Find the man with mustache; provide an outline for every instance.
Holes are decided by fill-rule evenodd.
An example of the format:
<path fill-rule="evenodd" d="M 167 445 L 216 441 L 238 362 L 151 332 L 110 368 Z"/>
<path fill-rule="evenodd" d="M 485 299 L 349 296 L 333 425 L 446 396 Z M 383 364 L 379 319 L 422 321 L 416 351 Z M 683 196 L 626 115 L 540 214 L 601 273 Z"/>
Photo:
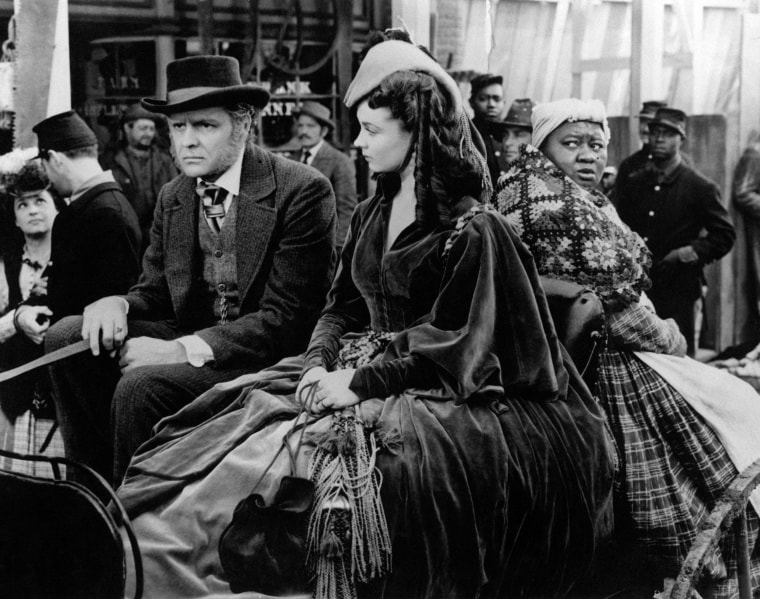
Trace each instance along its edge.
<path fill-rule="evenodd" d="M 146 110 L 137 103 L 127 109 L 122 119 L 123 145 L 102 155 L 100 161 L 104 168 L 110 169 L 136 213 L 138 217 L 142 234 L 141 257 L 147 247 L 150 237 L 150 231 L 156 200 L 162 187 L 179 173 L 170 154 L 156 144 L 157 123 L 162 117 Z"/>
<path fill-rule="evenodd" d="M 342 152 L 332 146 L 327 140 L 328 135 L 334 130 L 334 124 L 331 119 L 329 109 L 320 103 L 313 101 L 305 101 L 294 115 L 296 119 L 297 135 L 302 147 L 298 157 L 300 162 L 310 165 L 318 170 L 329 179 L 335 193 L 337 216 L 337 232 L 336 241 L 338 246 L 342 246 L 355 207 L 357 203 L 355 167 L 351 159 Z"/>
<path fill-rule="evenodd" d="M 648 293 L 660 317 L 674 319 L 687 340 L 688 354 L 693 357 L 696 348 L 695 327 L 697 301 L 701 299 L 704 280 L 702 269 L 704 265 L 719 259 L 729 252 L 735 240 L 734 228 L 722 203 L 719 186 L 683 162 L 681 147 L 686 137 L 686 114 L 678 109 L 664 107 L 658 109 L 649 124 L 649 148 L 654 169 L 643 169 L 631 174 L 627 185 L 619 187 L 617 206 L 621 218 L 635 231 L 640 234 L 652 253 L 651 288 Z"/>
<path fill-rule="evenodd" d="M 153 426 L 161 419 L 176 412 L 212 386 L 261 369 L 304 350 L 330 284 L 334 262 L 335 201 L 328 179 L 313 169 L 265 151 L 251 143 L 253 123 L 270 96 L 265 89 L 241 82 L 237 60 L 223 56 L 199 56 L 176 60 L 167 65 L 167 99 L 142 99 L 144 109 L 167 116 L 175 156 L 182 173 L 160 191 L 140 279 L 127 295 L 107 297 L 87 306 L 83 316 L 64 320 L 49 331 L 45 349 L 53 350 L 83 338 L 89 341 L 91 352 L 57 364 L 52 369 L 59 419 L 68 455 L 93 467 L 119 485 L 133 451 L 150 436 Z"/>

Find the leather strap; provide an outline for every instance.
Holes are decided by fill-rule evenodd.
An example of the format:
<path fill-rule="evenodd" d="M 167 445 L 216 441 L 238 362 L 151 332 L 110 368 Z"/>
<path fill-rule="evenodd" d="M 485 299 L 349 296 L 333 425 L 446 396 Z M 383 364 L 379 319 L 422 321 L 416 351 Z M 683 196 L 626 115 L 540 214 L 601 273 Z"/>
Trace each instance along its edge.
<path fill-rule="evenodd" d="M 45 366 L 66 358 L 83 352 L 89 349 L 89 341 L 82 340 L 54 351 L 20 366 L 6 371 L 0 372 L 0 383 L 7 381 L 40 367 Z"/>

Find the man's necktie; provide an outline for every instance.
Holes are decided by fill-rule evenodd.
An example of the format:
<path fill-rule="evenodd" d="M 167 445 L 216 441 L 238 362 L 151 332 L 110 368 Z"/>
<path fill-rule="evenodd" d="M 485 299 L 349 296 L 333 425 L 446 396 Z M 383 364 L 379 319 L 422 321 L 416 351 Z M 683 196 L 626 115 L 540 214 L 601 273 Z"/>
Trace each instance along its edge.
<path fill-rule="evenodd" d="M 226 212 L 223 203 L 227 194 L 226 190 L 212 183 L 201 181 L 196 188 L 196 192 L 202 200 L 205 215 L 216 232 L 220 231 L 223 225 Z"/>
<path fill-rule="evenodd" d="M 37 271 L 42 269 L 44 265 L 38 261 L 34 261 L 29 258 L 25 256 L 21 258 L 23 263 L 29 266 L 34 270 Z"/>
<path fill-rule="evenodd" d="M 307 164 L 308 164 L 308 159 L 309 159 L 311 155 L 310 151 L 306 150 L 303 153 L 302 159 L 302 163 Z"/>

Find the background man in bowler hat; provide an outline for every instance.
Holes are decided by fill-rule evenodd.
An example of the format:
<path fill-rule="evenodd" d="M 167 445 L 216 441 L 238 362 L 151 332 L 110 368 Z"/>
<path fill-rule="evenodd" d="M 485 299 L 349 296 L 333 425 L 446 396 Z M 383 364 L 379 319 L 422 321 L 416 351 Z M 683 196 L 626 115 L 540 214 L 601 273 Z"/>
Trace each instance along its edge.
<path fill-rule="evenodd" d="M 534 102 L 528 98 L 514 100 L 504 120 L 499 122 L 496 128 L 499 133 L 497 138 L 501 143 L 501 152 L 499 158 L 500 169 L 502 173 L 506 172 L 508 165 L 518 157 L 521 144 L 530 144 L 533 130 L 531 119 Z"/>
<path fill-rule="evenodd" d="M 98 150 L 96 135 L 75 112 L 69 111 L 46 118 L 32 128 L 38 138 L 39 155 L 48 178 L 60 195 L 68 199 L 69 204 L 55 219 L 52 230 L 50 264 L 48 268 L 47 305 L 52 312 L 51 321 L 56 322 L 64 317 L 81 313 L 85 306 L 105 296 L 124 293 L 136 282 L 139 272 L 140 232 L 136 215 L 110 172 L 103 170 L 97 160 Z M 28 335 L 40 326 L 35 310 L 21 306 L 15 317 L 20 329 Z"/>
<path fill-rule="evenodd" d="M 355 167 L 351 159 L 333 146 L 325 139 L 334 128 L 329 109 L 323 105 L 313 101 L 305 101 L 294 115 L 296 119 L 297 135 L 302 148 L 298 157 L 299 161 L 314 167 L 329 179 L 335 193 L 337 216 L 337 231 L 336 244 L 341 247 L 347 232 L 353 211 L 357 203 Z"/>
<path fill-rule="evenodd" d="M 473 123 L 484 140 L 486 147 L 488 168 L 494 186 L 500 174 L 500 170 L 495 150 L 496 140 L 501 133 L 497 124 L 501 117 L 505 104 L 503 88 L 503 76 L 487 73 L 476 76 L 471 81 L 471 93 L 469 101 L 470 105 L 473 110 Z"/>
<path fill-rule="evenodd" d="M 679 109 L 659 108 L 649 124 L 649 139 L 653 168 L 640 170 L 631 175 L 628 185 L 621 188 L 617 206 L 621 219 L 642 236 L 652 253 L 653 263 L 650 274 L 652 286 L 648 293 L 660 317 L 675 319 L 687 341 L 689 355 L 693 356 L 696 348 L 695 331 L 695 312 L 704 281 L 702 266 L 720 258 L 731 249 L 735 239 L 734 228 L 722 203 L 718 186 L 685 163 L 679 153 L 686 136 L 686 114 Z"/>
<path fill-rule="evenodd" d="M 121 146 L 104 153 L 99 159 L 103 167 L 112 171 L 113 175 L 137 214 L 142 234 L 142 256 L 149 242 L 153 212 L 158 194 L 163 185 L 179 174 L 170 154 L 156 144 L 157 120 L 162 117 L 146 110 L 137 102 L 129 107 L 122 118 L 123 142 Z"/>
<path fill-rule="evenodd" d="M 215 384 L 272 365 L 281 358 L 304 351 L 329 287 L 334 261 L 335 200 L 328 180 L 314 169 L 263 150 L 252 143 L 251 129 L 257 113 L 268 102 L 268 91 L 241 82 L 237 60 L 222 56 L 198 56 L 172 61 L 167 67 L 167 99 L 142 99 L 144 108 L 167 116 L 175 157 L 183 174 L 166 185 L 160 192 L 140 280 L 126 295 L 107 297 L 87 307 L 82 317 L 63 320 L 49 331 L 45 349 L 52 350 L 82 338 L 90 341 L 91 352 L 57 364 L 51 370 L 66 451 L 119 483 L 133 451 L 150 436 L 153 426 Z"/>

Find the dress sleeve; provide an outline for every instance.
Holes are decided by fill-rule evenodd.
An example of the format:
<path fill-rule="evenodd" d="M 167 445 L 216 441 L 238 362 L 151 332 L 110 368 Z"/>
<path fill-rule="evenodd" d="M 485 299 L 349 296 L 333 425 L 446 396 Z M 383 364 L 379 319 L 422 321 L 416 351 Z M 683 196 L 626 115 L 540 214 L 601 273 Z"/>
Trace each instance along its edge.
<path fill-rule="evenodd" d="M 410 388 L 442 387 L 455 401 L 462 402 L 487 389 L 508 396 L 535 399 L 556 399 L 566 392 L 568 377 L 562 362 L 560 348 L 530 254 L 503 218 L 491 212 L 475 216 L 466 226 L 451 247 L 446 263 L 439 294 L 432 308 L 429 321 L 412 327 L 398 334 L 389 345 L 382 359 L 357 369 L 350 387 L 361 397 L 383 397 Z"/>
<path fill-rule="evenodd" d="M 352 269 L 353 257 L 361 227 L 361 217 L 360 210 L 355 210 L 332 285 L 328 295 L 326 305 L 313 331 L 305 357 L 303 372 L 315 367 L 322 367 L 331 371 L 335 365 L 341 345 L 340 340 L 344 333 L 360 330 L 369 323 L 370 318 L 366 304 L 353 280 Z"/>
<path fill-rule="evenodd" d="M 645 351 L 682 357 L 686 355 L 687 346 L 685 338 L 673 319 L 664 320 L 643 305 L 635 304 L 624 309 L 611 312 L 607 317 L 607 331 L 609 336 L 608 341 L 611 348 L 616 350 Z"/>

